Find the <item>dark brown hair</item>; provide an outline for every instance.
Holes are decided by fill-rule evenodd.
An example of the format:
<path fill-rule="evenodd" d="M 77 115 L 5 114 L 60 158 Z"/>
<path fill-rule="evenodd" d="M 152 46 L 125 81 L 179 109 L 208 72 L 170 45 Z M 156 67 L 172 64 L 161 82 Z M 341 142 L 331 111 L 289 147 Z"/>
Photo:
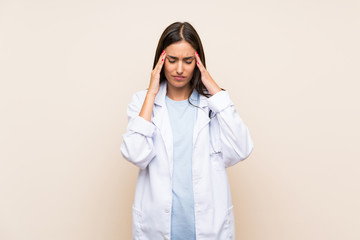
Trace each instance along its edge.
<path fill-rule="evenodd" d="M 202 44 L 199 35 L 191 24 L 187 22 L 174 22 L 165 29 L 162 34 L 159 40 L 155 55 L 154 61 L 153 68 L 154 69 L 160 57 L 163 50 L 168 46 L 174 43 L 185 40 L 187 42 L 196 50 L 205 68 L 206 66 L 205 56 Z M 195 67 L 192 79 L 190 81 L 191 89 L 189 97 L 195 88 L 198 93 L 207 97 L 211 96 L 204 85 L 201 80 L 201 73 L 197 66 Z M 166 79 L 163 68 L 160 74 L 160 83 L 167 80 Z"/>

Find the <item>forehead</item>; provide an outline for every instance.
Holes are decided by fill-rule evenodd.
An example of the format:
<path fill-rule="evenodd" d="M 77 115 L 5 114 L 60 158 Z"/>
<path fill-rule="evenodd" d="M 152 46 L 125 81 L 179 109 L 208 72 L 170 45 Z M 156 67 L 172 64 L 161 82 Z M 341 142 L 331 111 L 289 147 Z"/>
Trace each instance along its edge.
<path fill-rule="evenodd" d="M 194 55 L 195 51 L 195 50 L 188 42 L 184 41 L 180 41 L 172 44 L 168 46 L 165 50 L 168 56 L 169 55 L 179 57 L 186 57 Z"/>

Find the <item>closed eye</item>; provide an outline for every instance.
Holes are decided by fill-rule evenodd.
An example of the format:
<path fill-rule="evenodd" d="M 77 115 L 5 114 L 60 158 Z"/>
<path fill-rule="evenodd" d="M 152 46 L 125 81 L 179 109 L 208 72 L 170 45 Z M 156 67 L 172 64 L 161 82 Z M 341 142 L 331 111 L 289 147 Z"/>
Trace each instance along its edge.
<path fill-rule="evenodd" d="M 167 60 L 171 63 L 175 63 L 175 61 L 170 61 L 170 59 Z M 186 61 L 187 64 L 191 64 L 192 62 L 193 61 L 188 62 Z"/>

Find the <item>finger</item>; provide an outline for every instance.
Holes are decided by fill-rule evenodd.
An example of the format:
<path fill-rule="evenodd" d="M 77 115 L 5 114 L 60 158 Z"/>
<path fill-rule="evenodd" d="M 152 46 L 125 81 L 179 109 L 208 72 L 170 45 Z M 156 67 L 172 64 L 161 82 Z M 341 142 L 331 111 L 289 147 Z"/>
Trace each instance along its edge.
<path fill-rule="evenodd" d="M 166 54 L 165 50 L 164 49 L 158 60 L 158 62 L 155 68 L 156 68 L 156 71 L 161 71 L 161 69 L 163 65 L 165 60 Z"/>
<path fill-rule="evenodd" d="M 159 74 L 161 71 L 165 61 L 166 53 L 164 50 L 160 57 L 159 61 L 159 65 L 157 71 Z M 160 61 L 161 58 L 161 63 Z"/>
<path fill-rule="evenodd" d="M 195 56 L 197 63 L 198 69 L 199 67 L 200 72 L 202 72 L 206 70 L 203 64 L 202 63 L 202 62 L 197 52 L 196 51 Z"/>
<path fill-rule="evenodd" d="M 163 64 L 166 53 L 164 49 L 160 56 L 158 60 L 158 61 L 157 65 L 159 66 Z"/>

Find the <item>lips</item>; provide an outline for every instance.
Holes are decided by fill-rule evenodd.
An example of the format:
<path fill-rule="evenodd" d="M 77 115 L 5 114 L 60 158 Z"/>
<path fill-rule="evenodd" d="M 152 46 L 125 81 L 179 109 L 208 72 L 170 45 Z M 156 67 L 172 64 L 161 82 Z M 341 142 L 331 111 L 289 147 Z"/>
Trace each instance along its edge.
<path fill-rule="evenodd" d="M 173 76 L 176 80 L 182 80 L 186 77 L 182 76 L 175 76 L 177 75 Z"/>

